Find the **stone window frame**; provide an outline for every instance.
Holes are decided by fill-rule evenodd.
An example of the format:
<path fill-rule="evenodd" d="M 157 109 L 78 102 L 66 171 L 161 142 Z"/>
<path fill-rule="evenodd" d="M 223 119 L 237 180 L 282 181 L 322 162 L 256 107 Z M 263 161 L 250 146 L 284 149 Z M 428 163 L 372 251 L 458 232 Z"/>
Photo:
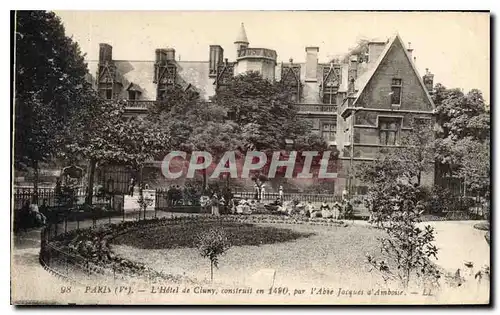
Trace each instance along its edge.
<path fill-rule="evenodd" d="M 113 98 L 114 83 L 98 83 L 98 94 L 104 99 L 108 100 L 112 100 Z"/>
<path fill-rule="evenodd" d="M 337 126 L 336 122 L 330 121 L 321 121 L 320 124 L 320 134 L 323 140 L 328 141 L 336 141 L 337 135 Z M 324 136 L 323 136 L 326 130 L 327 131 L 328 131 L 329 136 L 327 140 Z M 330 125 L 330 128 L 327 130 L 324 129 L 325 124 L 326 125 Z M 333 132 L 333 139 L 330 138 L 332 134 Z"/>
<path fill-rule="evenodd" d="M 393 77 L 391 81 L 391 106 L 394 107 L 398 108 L 401 106 L 402 100 L 402 96 L 403 88 L 402 79 L 397 77 Z M 393 102 L 393 98 L 395 93 L 394 89 L 399 89 L 399 103 L 397 103 Z"/>
<path fill-rule="evenodd" d="M 378 144 L 382 146 L 397 146 L 400 140 L 401 132 L 403 128 L 403 121 L 404 117 L 402 116 L 381 115 L 377 115 L 377 120 L 378 140 Z M 391 121 L 399 121 L 397 130 L 395 129 L 396 134 L 394 140 L 395 138 L 394 144 L 389 144 L 387 140 L 390 132 L 393 132 L 394 130 L 389 128 L 381 130 L 381 118 L 383 122 L 383 120 Z M 384 131 L 386 134 L 386 139 L 385 143 L 382 143 L 381 138 L 381 136 Z"/>

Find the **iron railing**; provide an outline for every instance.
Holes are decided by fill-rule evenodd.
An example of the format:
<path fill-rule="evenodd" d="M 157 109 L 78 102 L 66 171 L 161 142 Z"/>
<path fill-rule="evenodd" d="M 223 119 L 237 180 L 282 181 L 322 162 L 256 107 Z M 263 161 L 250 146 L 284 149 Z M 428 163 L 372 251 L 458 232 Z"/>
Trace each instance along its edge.
<path fill-rule="evenodd" d="M 337 111 L 337 105 L 327 104 L 297 104 L 293 107 L 300 113 L 298 114 L 311 113 L 336 113 Z"/>

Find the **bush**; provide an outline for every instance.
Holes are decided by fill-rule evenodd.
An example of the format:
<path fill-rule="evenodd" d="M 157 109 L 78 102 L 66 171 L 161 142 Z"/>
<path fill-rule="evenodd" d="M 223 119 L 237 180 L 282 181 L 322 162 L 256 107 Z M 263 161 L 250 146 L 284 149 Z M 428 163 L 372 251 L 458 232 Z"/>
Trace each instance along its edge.
<path fill-rule="evenodd" d="M 213 281 L 213 267 L 218 268 L 218 260 L 219 256 L 224 254 L 232 245 L 230 241 L 228 236 L 222 227 L 213 227 L 207 231 L 200 233 L 197 237 L 196 243 L 201 256 L 210 260 L 211 274 L 211 281 Z"/>
<path fill-rule="evenodd" d="M 381 238 L 381 254 L 386 260 L 367 255 L 368 264 L 372 266 L 374 270 L 379 272 L 386 281 L 390 279 L 400 281 L 404 288 L 408 288 L 411 278 L 415 275 L 419 277 L 439 277 L 439 272 L 429 259 L 432 255 L 435 259 L 438 249 L 433 245 L 434 237 L 434 229 L 430 226 L 418 227 L 424 207 L 419 199 L 421 195 L 420 189 L 410 184 L 398 183 L 392 183 L 379 193 L 380 199 L 375 202 L 382 208 L 381 217 L 372 222 L 382 227 L 387 232 L 387 237 Z M 398 268 L 389 268 L 393 263 Z"/>

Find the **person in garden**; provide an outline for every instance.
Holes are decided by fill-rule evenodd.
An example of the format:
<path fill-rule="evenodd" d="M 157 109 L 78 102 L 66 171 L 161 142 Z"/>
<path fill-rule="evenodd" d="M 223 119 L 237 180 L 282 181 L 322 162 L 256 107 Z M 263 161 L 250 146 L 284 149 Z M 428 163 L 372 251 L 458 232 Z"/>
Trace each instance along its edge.
<path fill-rule="evenodd" d="M 261 194 L 260 199 L 262 202 L 265 198 L 265 184 L 262 184 L 261 189 Z"/>
<path fill-rule="evenodd" d="M 330 206 L 325 202 L 327 201 L 323 201 L 320 207 L 320 210 L 330 210 Z"/>
<path fill-rule="evenodd" d="M 227 207 L 226 209 L 227 204 L 226 206 L 226 201 L 224 197 L 225 196 L 221 196 L 220 201 L 219 199 L 220 209 L 222 214 L 226 214 L 227 212 L 226 213 Z"/>
<path fill-rule="evenodd" d="M 135 185 L 135 178 L 132 177 L 130 180 L 129 187 L 129 194 L 132 198 L 133 196 Z"/>
<path fill-rule="evenodd" d="M 279 198 L 282 203 L 283 201 L 283 196 L 284 198 L 283 193 L 283 188 L 280 184 L 279 189 Z"/>
<path fill-rule="evenodd" d="M 46 217 L 41 212 L 40 214 L 39 208 L 34 199 L 33 201 L 29 207 L 30 216 L 33 218 L 36 225 L 42 225 L 42 226 L 46 224 Z"/>
<path fill-rule="evenodd" d="M 219 216 L 220 215 L 219 210 L 219 200 L 216 194 L 215 193 L 212 197 L 211 202 L 211 214 L 217 216 Z"/>

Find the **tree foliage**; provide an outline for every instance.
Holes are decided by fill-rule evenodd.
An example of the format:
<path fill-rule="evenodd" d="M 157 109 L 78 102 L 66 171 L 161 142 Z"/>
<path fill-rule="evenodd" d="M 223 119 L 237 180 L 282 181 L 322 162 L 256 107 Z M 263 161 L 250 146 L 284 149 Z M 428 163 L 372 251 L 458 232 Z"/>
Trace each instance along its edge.
<path fill-rule="evenodd" d="M 88 85 L 85 79 L 87 72 L 87 67 L 77 43 L 65 35 L 65 31 L 61 21 L 53 12 L 37 11 L 16 11 L 15 102 L 15 161 L 17 167 L 31 167 L 38 162 L 46 160 L 53 156 L 59 145 L 57 135 L 67 121 L 69 108 L 81 106 L 80 97 Z"/>
<path fill-rule="evenodd" d="M 437 83 L 433 97 L 436 107 L 436 117 L 440 128 L 436 142 L 437 158 L 441 172 L 450 176 L 457 176 L 463 178 L 472 191 L 485 193 L 489 190 L 490 166 L 490 114 L 480 91 L 474 88 L 465 95 L 460 89 L 449 89 Z"/>
<path fill-rule="evenodd" d="M 455 141 L 471 136 L 474 140 L 482 141 L 489 139 L 490 123 L 490 116 L 487 110 L 482 94 L 479 90 L 474 89 L 465 94 L 459 89 L 446 89 L 442 84 L 437 84 L 433 95 L 433 99 L 436 105 L 436 119 L 441 129 L 439 134 L 440 138 L 450 138 Z"/>
<path fill-rule="evenodd" d="M 126 165 L 137 169 L 147 161 L 153 159 L 157 153 L 170 146 L 169 135 L 161 131 L 155 124 L 151 124 L 141 117 L 135 116 L 130 118 L 125 116 L 125 102 L 110 100 L 105 100 L 95 96 L 92 101 L 84 108 L 76 110 L 72 114 L 70 122 L 65 129 L 65 156 L 71 159 L 83 158 L 106 164 L 119 164 Z"/>
<path fill-rule="evenodd" d="M 214 227 L 201 233 L 196 237 L 196 244 L 199 252 L 202 257 L 210 259 L 211 271 L 211 279 L 213 282 L 213 267 L 218 268 L 219 261 L 219 257 L 224 254 L 230 249 L 232 245 L 229 239 L 228 235 L 222 227 Z"/>
<path fill-rule="evenodd" d="M 271 82 L 265 79 L 257 72 L 249 72 L 235 76 L 228 85 L 223 87 L 214 98 L 212 102 L 223 108 L 233 117 L 233 121 L 241 128 L 242 142 L 243 148 L 264 151 L 273 151 L 285 148 L 286 139 L 293 140 L 295 146 L 305 150 L 324 149 L 324 141 L 317 135 L 311 133 L 311 127 L 307 121 L 299 117 L 296 109 L 292 107 L 290 88 L 277 82 Z"/>

